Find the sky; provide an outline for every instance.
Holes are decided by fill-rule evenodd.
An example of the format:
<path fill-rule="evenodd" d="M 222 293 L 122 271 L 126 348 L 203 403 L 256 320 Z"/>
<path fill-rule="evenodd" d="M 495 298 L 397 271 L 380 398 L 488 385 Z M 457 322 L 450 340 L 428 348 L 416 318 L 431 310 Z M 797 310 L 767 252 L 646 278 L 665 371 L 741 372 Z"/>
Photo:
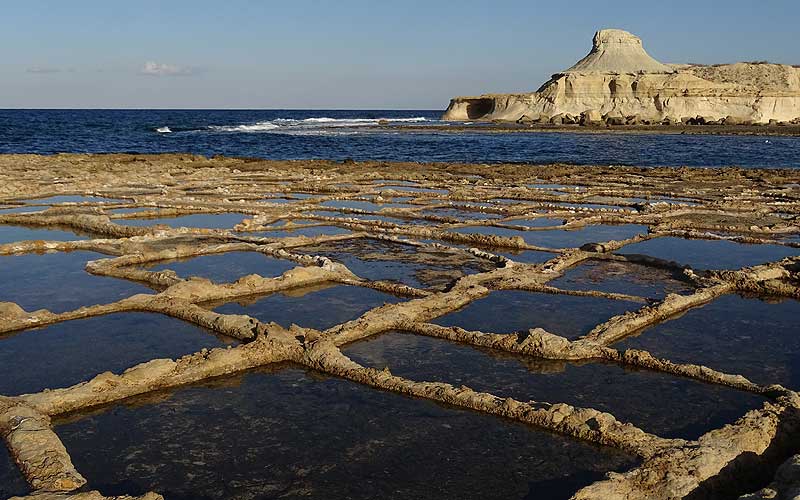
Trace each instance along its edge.
<path fill-rule="evenodd" d="M 590 50 L 593 33 L 600 28 L 623 28 L 641 37 L 648 52 L 661 62 L 722 63 L 756 59 L 800 65 L 800 0 L 667 1 L 551 1 L 329 0 L 124 1 L 120 0 L 4 0 L 0 20 L 0 108 L 78 108 L 417 109 L 444 109 L 452 96 L 496 92 L 534 91 L 553 74 L 570 66 Z"/>

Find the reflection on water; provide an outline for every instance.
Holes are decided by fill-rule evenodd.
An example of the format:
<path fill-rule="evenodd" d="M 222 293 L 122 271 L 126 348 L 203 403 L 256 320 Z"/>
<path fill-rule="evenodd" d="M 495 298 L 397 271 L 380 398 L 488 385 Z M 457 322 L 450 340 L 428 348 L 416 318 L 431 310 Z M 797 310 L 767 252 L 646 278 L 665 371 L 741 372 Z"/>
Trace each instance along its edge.
<path fill-rule="evenodd" d="M 14 462 L 5 446 L 0 445 L 0 498 L 8 498 L 14 496 L 23 496 L 30 492 L 30 488 L 21 473 L 19 469 Z"/>
<path fill-rule="evenodd" d="M 289 367 L 275 373 L 265 370 L 178 390 L 155 400 L 131 401 L 90 414 L 75 416 L 55 427 L 77 466 L 93 486 L 106 495 L 140 494 L 151 489 L 170 499 L 339 498 L 433 499 L 452 498 L 466 499 L 509 498 L 566 499 L 583 486 L 603 477 L 604 471 L 629 469 L 637 462 L 620 452 L 583 443 L 496 418 L 385 392 Z"/>
<path fill-rule="evenodd" d="M 301 201 L 300 199 L 296 199 L 283 197 L 269 197 L 264 199 L 267 203 L 282 204 L 296 203 Z"/>
<path fill-rule="evenodd" d="M 491 270 L 495 267 L 487 260 L 478 258 L 464 252 L 448 252 L 429 247 L 420 248 L 405 244 L 365 238 L 358 238 L 343 241 L 294 249 L 295 252 L 313 255 L 323 255 L 344 264 L 357 276 L 371 280 L 384 280 L 397 282 L 418 288 L 443 288 L 462 276 Z"/>
<path fill-rule="evenodd" d="M 707 305 L 691 310 L 683 315 L 640 332 L 638 336 L 626 339 L 613 346 L 619 349 L 635 348 L 647 350 L 657 357 L 663 357 L 675 362 L 702 364 L 724 372 L 744 375 L 755 383 L 766 384 L 778 383 L 796 390 L 800 390 L 800 337 L 798 333 L 798 319 L 800 315 L 800 302 L 788 299 L 771 302 L 734 295 L 719 297 Z"/>
<path fill-rule="evenodd" d="M 325 235 L 333 235 L 350 234 L 350 230 L 336 226 L 328 225 L 316 225 L 316 226 L 297 228 L 285 230 L 278 230 L 238 233 L 243 236 L 261 237 L 268 238 L 278 238 L 304 236 L 311 237 Z M 293 222 L 300 223 L 298 220 Z"/>
<path fill-rule="evenodd" d="M 0 225 L 0 244 L 15 243 L 15 242 L 40 240 L 49 241 L 69 241 L 90 239 L 91 236 L 85 233 L 75 231 L 69 228 L 50 226 L 39 226 L 6 225 Z"/>
<path fill-rule="evenodd" d="M 378 369 L 388 367 L 393 374 L 418 381 L 441 381 L 504 397 L 512 397 L 521 401 L 562 402 L 576 406 L 593 408 L 611 413 L 623 422 L 630 422 L 649 432 L 665 437 L 695 439 L 706 432 L 735 420 L 751 409 L 762 404 L 764 398 L 728 388 L 656 372 L 625 369 L 618 365 L 599 362 L 580 364 L 518 356 L 488 349 L 478 349 L 449 341 L 399 332 L 391 332 L 349 345 L 344 351 L 355 362 Z"/>
<path fill-rule="evenodd" d="M 542 227 L 559 226 L 563 225 L 565 221 L 562 219 L 558 219 L 547 217 L 538 217 L 540 218 L 515 219 L 503 222 L 507 224 L 528 227 Z"/>
<path fill-rule="evenodd" d="M 207 331 L 195 326 L 167 316 L 151 313 L 116 313 L 108 315 L 58 323 L 38 329 L 26 330 L 0 339 L 0 394 L 9 395 L 37 392 L 47 388 L 67 387 L 86 380 L 106 371 L 120 372 L 137 364 L 159 358 L 174 358 L 208 348 L 224 345 L 222 339 Z"/>
<path fill-rule="evenodd" d="M 309 288 L 300 288 L 287 292 L 280 292 L 229 303 L 222 305 L 208 304 L 221 314 L 244 314 L 252 316 L 263 322 L 273 322 L 287 328 L 292 324 L 322 330 L 357 318 L 369 310 L 387 303 L 397 303 L 403 299 L 388 294 L 359 286 L 334 285 Z"/>
<path fill-rule="evenodd" d="M 12 207 L 0 208 L 0 215 L 5 214 L 10 214 L 32 212 L 40 212 L 52 208 L 49 206 L 16 206 Z"/>
<path fill-rule="evenodd" d="M 574 268 L 569 270 L 561 277 L 547 284 L 566 290 L 593 290 L 614 293 L 620 293 L 649 298 L 662 298 L 668 293 L 688 294 L 695 288 L 681 278 L 680 273 L 660 268 L 633 263 L 601 260 L 589 260 Z"/>
<path fill-rule="evenodd" d="M 121 279 L 92 275 L 85 271 L 85 266 L 88 261 L 110 257 L 95 252 L 77 251 L 66 253 L 31 254 L 7 256 L 0 256 L 0 302 L 15 302 L 27 311 L 46 308 L 54 312 L 63 312 L 90 305 L 110 303 L 138 293 L 151 293 L 151 290 L 142 285 Z"/>
<path fill-rule="evenodd" d="M 126 214 L 137 213 L 147 211 L 156 211 L 159 209 L 155 207 L 134 207 L 132 208 L 126 208 L 106 209 L 105 211 L 110 214 Z M 121 222 L 118 219 L 117 222 Z"/>
<path fill-rule="evenodd" d="M 444 326 L 455 326 L 470 330 L 477 330 L 489 333 L 512 333 L 537 328 L 544 328 L 548 332 L 574 339 L 589 332 L 596 325 L 625 312 L 639 309 L 642 305 L 632 302 L 593 297 L 585 297 L 503 290 L 491 292 L 489 296 L 479 299 L 456 311 L 438 318 L 435 323 Z"/>
<path fill-rule="evenodd" d="M 253 217 L 246 214 L 236 213 L 224 213 L 222 214 L 195 214 L 176 217 L 162 218 L 127 219 L 116 221 L 120 224 L 131 226 L 143 226 L 166 225 L 173 228 L 183 227 L 187 227 L 211 229 L 231 229 L 245 218 Z"/>
<path fill-rule="evenodd" d="M 623 247 L 618 253 L 623 254 L 643 254 L 701 269 L 736 269 L 779 260 L 786 257 L 800 254 L 800 249 L 770 244 L 746 244 L 723 240 L 709 240 L 687 239 L 672 237 L 660 237 Z"/>
<path fill-rule="evenodd" d="M 501 215 L 454 208 L 438 208 L 432 209 L 423 210 L 420 214 L 428 216 L 447 217 L 462 220 L 478 220 L 497 219 L 501 218 Z"/>
<path fill-rule="evenodd" d="M 554 258 L 558 254 L 540 251 L 530 250 L 518 251 L 520 250 L 508 250 L 498 251 L 495 249 L 487 249 L 486 250 L 495 254 L 504 256 L 510 259 L 521 263 L 532 264 L 537 264 L 545 262 Z"/>
<path fill-rule="evenodd" d="M 217 283 L 231 283 L 246 275 L 257 274 L 266 278 L 276 277 L 297 266 L 295 263 L 270 257 L 258 252 L 236 251 L 217 254 L 206 255 L 185 259 L 159 262 L 147 268 L 151 271 L 173 270 L 180 276 L 184 278 L 195 276 L 205 278 Z"/>

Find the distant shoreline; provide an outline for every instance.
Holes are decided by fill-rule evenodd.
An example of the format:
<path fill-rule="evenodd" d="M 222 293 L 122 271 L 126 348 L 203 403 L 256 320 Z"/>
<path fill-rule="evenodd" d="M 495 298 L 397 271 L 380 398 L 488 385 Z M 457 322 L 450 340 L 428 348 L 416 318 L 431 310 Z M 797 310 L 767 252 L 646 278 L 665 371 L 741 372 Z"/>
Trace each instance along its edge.
<path fill-rule="evenodd" d="M 595 126 L 541 124 L 527 124 L 486 122 L 486 123 L 435 125 L 387 125 L 369 128 L 376 129 L 398 129 L 411 132 L 428 132 L 432 131 L 456 133 L 472 132 L 489 133 L 572 133 L 595 134 L 654 134 L 677 135 L 731 135 L 754 136 L 775 136 L 796 137 L 800 136 L 800 125 L 777 126 L 772 125 L 631 125 L 609 126 L 605 125 Z"/>

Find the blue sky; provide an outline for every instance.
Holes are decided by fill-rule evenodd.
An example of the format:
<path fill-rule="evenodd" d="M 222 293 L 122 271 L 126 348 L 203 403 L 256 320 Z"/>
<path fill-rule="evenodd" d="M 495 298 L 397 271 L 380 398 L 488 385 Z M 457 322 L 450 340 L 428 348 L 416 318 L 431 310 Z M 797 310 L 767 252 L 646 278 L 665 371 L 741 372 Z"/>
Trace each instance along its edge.
<path fill-rule="evenodd" d="M 589 51 L 594 30 L 605 27 L 624 28 L 642 37 L 649 53 L 663 62 L 711 63 L 758 59 L 800 65 L 800 4 L 797 0 L 632 2 L 564 1 L 385 1 L 381 0 L 203 1 L 28 0 L 4 3 L 0 24 L 0 107 L 155 108 L 292 108 L 443 109 L 453 95 L 534 90 L 553 73 L 570 66 Z"/>

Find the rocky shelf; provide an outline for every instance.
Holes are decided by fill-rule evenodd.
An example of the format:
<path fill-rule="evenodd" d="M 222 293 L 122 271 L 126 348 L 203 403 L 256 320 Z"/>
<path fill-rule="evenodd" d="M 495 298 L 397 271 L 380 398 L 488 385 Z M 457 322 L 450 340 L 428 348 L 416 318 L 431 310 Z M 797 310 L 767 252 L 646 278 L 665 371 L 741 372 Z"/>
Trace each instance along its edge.
<path fill-rule="evenodd" d="M 33 492 L 28 498 L 92 500 L 105 498 L 91 488 L 53 428 L 50 420 L 148 394 L 286 362 L 356 385 L 496 417 L 637 457 L 630 470 L 609 473 L 574 493 L 573 499 L 651 499 L 735 497 L 743 493 L 767 499 L 796 487 L 800 399 L 795 386 L 770 378 L 757 380 L 714 366 L 662 358 L 643 349 L 620 349 L 617 344 L 701 306 L 738 294 L 776 302 L 800 299 L 800 172 L 793 170 L 687 169 L 600 167 L 305 161 L 280 161 L 184 155 L 7 155 L 0 158 L 0 261 L 9 274 L 40 270 L 43 257 L 95 251 L 84 271 L 101 279 L 144 285 L 150 290 L 58 312 L 43 308 L 27 310 L 14 301 L 0 302 L 0 346 L 21 334 L 45 337 L 45 327 L 121 313 L 148 313 L 178 319 L 230 340 L 227 346 L 207 348 L 175 359 L 153 359 L 114 373 L 107 370 L 78 383 L 0 398 L 0 433 Z M 667 437 L 648 432 L 610 411 L 562 402 L 503 397 L 462 384 L 413 379 L 358 363 L 345 354 L 347 344 L 399 331 L 513 355 L 532 363 L 602 363 L 759 397 L 760 404 L 696 438 Z M 516 332 L 482 331 L 469 321 L 462 326 L 442 324 L 440 318 L 510 291 L 622 305 L 612 317 L 568 334 L 531 324 Z M 250 297 L 281 293 L 334 284 L 393 297 L 343 322 L 311 328 L 249 313 Z M 592 284 L 632 267 L 673 287 L 656 295 L 635 279 L 632 286 L 616 290 L 559 288 L 556 281 L 586 263 L 600 263 Z M 229 282 L 217 267 L 208 279 L 213 255 L 244 263 L 243 253 L 265 256 L 264 269 Z M 2 292 L 10 296 L 26 283 L 7 279 Z M 372 275 L 375 261 L 388 262 L 389 275 Z M 68 294 L 69 279 L 48 285 Z M 20 256 L 31 259 L 24 267 L 9 263 Z M 139 498 L 160 499 L 157 491 Z"/>

